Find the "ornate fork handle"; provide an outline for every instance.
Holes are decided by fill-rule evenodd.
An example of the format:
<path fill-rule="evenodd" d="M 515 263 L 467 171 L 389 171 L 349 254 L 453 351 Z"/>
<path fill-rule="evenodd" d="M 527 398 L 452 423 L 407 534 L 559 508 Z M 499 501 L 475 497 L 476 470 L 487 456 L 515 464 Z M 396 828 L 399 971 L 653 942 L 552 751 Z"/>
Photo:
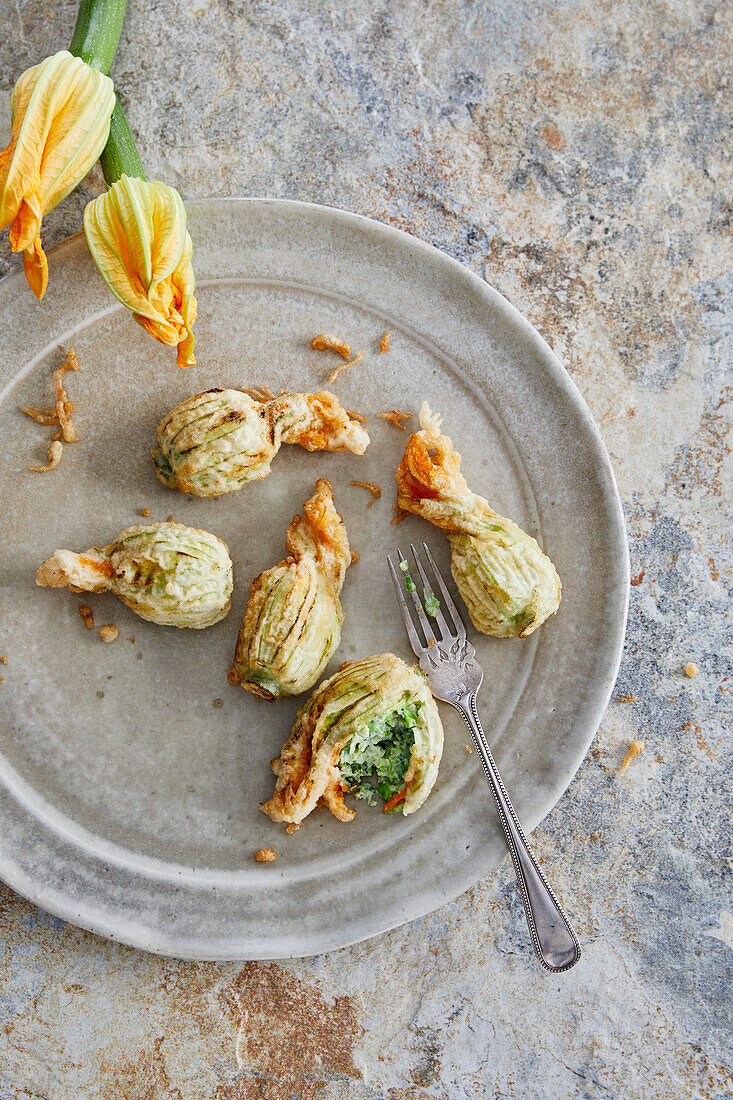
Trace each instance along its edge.
<path fill-rule="evenodd" d="M 478 717 L 475 690 L 452 701 L 467 725 L 480 758 L 487 781 L 492 790 L 513 862 L 517 880 L 522 893 L 525 911 L 534 949 L 540 962 L 549 971 L 560 972 L 570 969 L 579 960 L 581 952 L 578 941 L 558 901 L 533 856 L 493 758 Z"/>

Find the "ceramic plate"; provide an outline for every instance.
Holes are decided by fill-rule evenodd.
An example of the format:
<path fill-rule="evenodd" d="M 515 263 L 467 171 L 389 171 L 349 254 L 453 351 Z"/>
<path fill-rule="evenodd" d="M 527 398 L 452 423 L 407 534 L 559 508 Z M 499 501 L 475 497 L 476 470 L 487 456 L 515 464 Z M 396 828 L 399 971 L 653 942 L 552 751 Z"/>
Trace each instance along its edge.
<path fill-rule="evenodd" d="M 447 567 L 447 544 L 439 532 L 415 518 L 391 527 L 395 470 L 408 436 L 375 415 L 394 408 L 416 412 L 424 398 L 439 412 L 462 457 L 468 483 L 540 540 L 564 582 L 561 610 L 527 640 L 473 639 L 486 674 L 479 707 L 500 768 L 527 830 L 535 826 L 568 787 L 610 698 L 623 638 L 629 584 L 624 525 L 609 459 L 589 412 L 566 372 L 536 331 L 495 291 L 441 252 L 394 229 L 336 210 L 288 201 L 217 200 L 188 207 L 198 283 L 197 366 L 179 371 L 173 353 L 152 341 L 110 296 L 79 236 L 52 250 L 50 289 L 39 307 L 19 273 L 0 282 L 0 436 L 2 440 L 0 650 L 8 659 L 0 691 L 0 876 L 14 889 L 56 915 L 108 937 L 163 954 L 202 959 L 251 959 L 309 955 L 361 940 L 425 913 L 460 894 L 488 872 L 506 851 L 491 798 L 459 717 L 440 704 L 447 739 L 439 779 L 427 803 L 413 817 L 388 816 L 359 802 L 357 819 L 345 825 L 318 809 L 292 837 L 258 810 L 274 786 L 269 764 L 290 732 L 297 702 L 265 703 L 228 684 L 227 674 L 251 579 L 283 556 L 286 526 L 323 475 L 330 479 L 360 561 L 346 574 L 344 637 L 329 672 L 343 661 L 389 650 L 411 659 L 383 559 L 388 547 L 424 537 Z M 366 357 L 334 385 L 344 405 L 366 414 L 372 442 L 363 458 L 282 447 L 269 477 L 227 497 L 200 500 L 166 489 L 155 479 L 149 453 L 157 423 L 179 400 L 213 386 L 323 389 L 335 358 L 309 349 L 310 337 L 324 330 L 341 334 Z M 103 544 L 140 519 L 141 509 L 219 534 L 228 543 L 236 574 L 230 617 L 206 631 L 166 629 L 142 621 L 111 595 L 85 596 L 35 587 L 35 569 L 53 550 Z M 82 441 L 67 448 L 57 471 L 31 474 L 27 465 L 44 461 L 50 432 L 21 415 L 19 405 L 48 405 L 51 375 L 69 346 L 75 346 L 82 370 L 67 380 Z M 91 604 L 97 624 L 117 624 L 120 639 L 107 645 L 78 618 L 79 603 Z M 383 497 L 367 510 L 369 495 L 350 479 L 379 482 Z M 277 852 L 277 862 L 258 865 L 252 853 L 266 845 Z M 390 353 L 379 354 L 380 338 L 392 330 Z"/>

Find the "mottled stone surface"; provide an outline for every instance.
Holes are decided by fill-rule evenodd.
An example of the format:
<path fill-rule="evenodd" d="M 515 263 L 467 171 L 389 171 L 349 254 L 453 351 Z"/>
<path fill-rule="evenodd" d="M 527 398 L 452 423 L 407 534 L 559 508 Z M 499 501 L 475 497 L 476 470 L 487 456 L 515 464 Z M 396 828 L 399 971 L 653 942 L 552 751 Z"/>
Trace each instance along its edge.
<path fill-rule="evenodd" d="M 326 4 L 323 0 L 132 0 L 114 72 L 150 176 L 176 185 L 186 197 L 245 194 L 298 197 L 352 209 L 415 233 L 469 264 L 518 306 L 561 355 L 601 425 L 616 467 L 627 515 L 634 575 L 626 652 L 614 701 L 571 788 L 535 834 L 539 853 L 571 912 L 584 944 L 583 962 L 564 978 L 541 973 L 528 950 L 521 906 L 507 861 L 476 889 L 431 916 L 366 944 L 315 959 L 281 964 L 182 964 L 138 954 L 67 926 L 0 887 L 0 1098 L 174 1100 L 418 1100 L 484 1097 L 721 1097 L 730 1095 L 733 904 L 730 892 L 730 795 L 731 605 L 729 412 L 731 395 L 731 7 L 723 2 L 520 0 Z M 6 93 L 22 69 L 69 40 L 76 6 L 69 0 L 11 0 L 2 10 L 0 84 Z M 84 202 L 102 187 L 98 169 L 44 224 L 47 245 L 78 230 Z M 644 738 L 645 751 L 619 780 L 618 765 L 633 738 Z M 14 266 L 3 238 L 0 271 Z M 701 670 L 693 680 L 682 671 L 690 660 Z M 7 130 L 9 106 L 4 94 L 0 120 Z"/>

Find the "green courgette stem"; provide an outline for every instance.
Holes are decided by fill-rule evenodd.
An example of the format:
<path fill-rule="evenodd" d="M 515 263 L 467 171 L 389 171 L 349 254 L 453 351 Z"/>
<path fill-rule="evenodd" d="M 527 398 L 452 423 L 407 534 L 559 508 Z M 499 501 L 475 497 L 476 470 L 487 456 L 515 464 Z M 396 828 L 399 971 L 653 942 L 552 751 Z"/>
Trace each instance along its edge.
<path fill-rule="evenodd" d="M 100 163 L 106 184 L 109 187 L 123 175 L 145 179 L 144 169 L 129 125 L 118 99 L 111 118 L 109 137 L 100 158 Z"/>
<path fill-rule="evenodd" d="M 126 0 L 81 0 L 75 28 L 69 50 L 74 55 L 79 57 L 92 67 L 108 74 L 119 41 L 126 8 Z"/>

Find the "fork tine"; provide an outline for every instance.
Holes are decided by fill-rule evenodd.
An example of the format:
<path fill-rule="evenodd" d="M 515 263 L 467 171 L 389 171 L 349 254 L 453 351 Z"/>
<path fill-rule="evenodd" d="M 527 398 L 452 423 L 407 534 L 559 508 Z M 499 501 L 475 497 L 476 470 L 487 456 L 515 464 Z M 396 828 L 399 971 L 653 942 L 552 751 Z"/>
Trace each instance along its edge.
<path fill-rule="evenodd" d="M 405 587 L 408 591 L 414 606 L 418 621 L 422 629 L 425 639 L 424 648 L 428 647 L 430 639 L 434 637 L 434 632 L 425 612 L 422 603 L 421 599 L 417 592 L 416 587 L 413 580 L 413 591 L 410 592 L 407 583 L 407 578 L 405 575 Z M 409 569 L 409 564 L 398 546 L 397 551 L 400 561 L 400 568 L 404 564 Z"/>
<path fill-rule="evenodd" d="M 446 607 L 455 625 L 455 632 L 462 641 L 466 641 L 466 632 L 464 624 L 459 612 L 450 594 L 429 548 L 427 544 L 423 542 L 423 546 L 431 566 L 432 570 Z"/>
<path fill-rule="evenodd" d="M 398 601 L 410 643 L 415 654 L 420 657 L 425 648 L 420 641 L 411 616 L 404 594 L 402 584 L 398 577 L 389 553 L 387 559 L 388 565 Z"/>
<path fill-rule="evenodd" d="M 437 609 L 434 615 L 430 614 L 430 618 L 434 618 L 440 628 L 441 636 L 441 640 L 447 641 L 455 639 L 456 633 L 448 624 L 439 603 Z M 434 595 L 428 578 L 420 560 L 414 544 L 409 544 L 415 564 L 423 585 L 423 605 L 428 594 Z"/>

